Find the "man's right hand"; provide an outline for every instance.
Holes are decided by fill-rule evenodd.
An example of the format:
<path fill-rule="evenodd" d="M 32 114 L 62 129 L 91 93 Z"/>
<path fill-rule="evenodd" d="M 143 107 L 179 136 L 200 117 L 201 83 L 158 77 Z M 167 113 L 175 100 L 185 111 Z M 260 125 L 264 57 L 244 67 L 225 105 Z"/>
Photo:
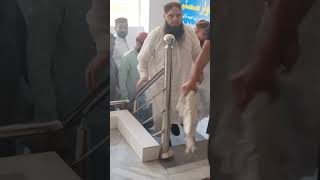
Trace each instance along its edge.
<path fill-rule="evenodd" d="M 181 90 L 184 96 L 189 95 L 187 94 L 191 91 L 196 91 L 197 89 L 197 85 L 196 87 L 197 82 L 190 80 L 189 81 L 183 84 L 181 88 Z"/>
<path fill-rule="evenodd" d="M 257 93 L 262 92 L 266 92 L 274 98 L 276 98 L 278 94 L 278 84 L 276 76 L 276 67 L 272 66 L 273 65 L 268 65 L 268 57 L 256 57 L 255 62 L 252 62 L 247 65 L 239 72 L 234 74 L 231 79 L 233 93 L 236 103 L 241 109 L 245 109 L 249 102 L 254 98 Z"/>
<path fill-rule="evenodd" d="M 197 87 L 197 81 L 193 79 L 195 79 L 196 78 L 192 78 L 189 80 L 181 86 L 181 90 L 184 96 L 185 96 L 191 91 L 195 91 L 196 93 Z M 204 74 L 202 70 L 198 76 L 198 81 L 200 85 L 204 79 Z"/>
<path fill-rule="evenodd" d="M 137 82 L 136 87 L 136 89 L 139 90 L 149 81 L 146 79 L 141 79 Z"/>
<path fill-rule="evenodd" d="M 262 55 L 258 52 L 263 52 L 262 50 L 273 48 L 273 46 L 260 46 L 263 48 L 258 49 L 254 52 L 253 61 L 244 68 L 239 72 L 233 75 L 231 79 L 233 88 L 233 93 L 237 103 L 241 108 L 245 108 L 247 105 L 258 92 L 265 92 L 272 96 L 270 97 L 276 98 L 279 94 L 279 87 L 278 76 L 281 74 L 286 74 L 290 73 L 292 69 L 297 62 L 299 57 L 299 37 L 297 31 L 294 34 L 293 32 L 289 43 L 282 43 L 284 47 L 280 47 L 281 51 L 269 50 L 268 53 Z M 276 60 L 277 64 L 272 65 L 272 61 Z"/>

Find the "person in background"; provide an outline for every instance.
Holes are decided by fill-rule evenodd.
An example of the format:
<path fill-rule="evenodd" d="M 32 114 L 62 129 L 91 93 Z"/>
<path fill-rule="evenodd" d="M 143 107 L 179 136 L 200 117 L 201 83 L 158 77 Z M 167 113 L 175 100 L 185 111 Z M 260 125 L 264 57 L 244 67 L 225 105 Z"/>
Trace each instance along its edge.
<path fill-rule="evenodd" d="M 205 40 L 207 40 L 207 35 L 210 30 L 210 22 L 202 19 L 203 20 L 199 20 L 196 24 L 195 32 L 196 32 L 198 39 L 199 37 L 201 48 L 203 45 Z"/>
<path fill-rule="evenodd" d="M 200 74 L 201 76 L 201 82 L 197 88 L 200 100 L 204 106 L 199 107 L 200 111 L 199 109 L 198 115 L 199 113 L 199 118 L 203 118 L 205 119 L 209 116 L 210 108 L 208 105 L 210 104 L 210 63 L 209 61 L 209 65 L 205 66 L 202 73 Z M 204 42 L 210 38 L 210 22 L 206 20 L 202 19 L 198 21 L 197 20 L 195 31 L 200 42 L 201 48 L 203 48 L 204 44 Z"/>
<path fill-rule="evenodd" d="M 123 55 L 130 50 L 129 46 L 126 39 L 128 32 L 128 21 L 126 18 L 120 17 L 115 20 L 115 29 L 116 33 L 115 38 L 116 36 L 115 43 L 113 57 L 113 58 L 119 69 L 120 62 Z"/>
<path fill-rule="evenodd" d="M 114 52 L 115 41 L 115 37 L 111 34 L 110 35 L 110 101 L 119 100 L 120 98 L 119 81 L 118 82 L 119 76 L 119 70 L 117 65 L 112 57 L 112 56 Z"/>
<path fill-rule="evenodd" d="M 138 56 L 138 71 L 140 75 L 140 79 L 137 84 L 137 87 L 140 88 L 154 75 L 163 67 L 164 63 L 165 47 L 166 45 L 163 39 L 166 34 L 173 34 L 175 37 L 173 52 L 172 63 L 171 98 L 170 107 L 171 111 L 170 116 L 171 130 L 172 134 L 177 135 L 181 134 L 178 124 L 182 123 L 181 122 L 175 109 L 180 95 L 180 90 L 182 83 L 186 82 L 186 81 L 190 75 L 191 68 L 195 61 L 201 50 L 199 41 L 193 29 L 189 26 L 185 26 L 182 22 L 182 17 L 181 4 L 174 2 L 164 5 L 164 24 L 151 31 L 146 39 L 142 48 Z M 161 113 L 163 109 L 163 96 L 161 95 L 156 97 L 152 101 L 152 110 L 154 116 Z M 148 93 L 151 97 L 158 93 L 163 89 L 164 78 L 162 77 L 151 86 Z M 158 116 L 154 118 L 155 130 L 158 131 L 161 129 L 162 116 Z"/>
<path fill-rule="evenodd" d="M 141 32 L 136 38 L 136 42 L 134 48 L 124 54 L 120 63 L 119 72 L 119 86 L 122 100 L 125 100 L 133 98 L 136 94 L 137 91 L 136 86 L 137 81 L 138 83 L 139 77 L 139 73 L 137 68 L 138 62 L 138 61 L 137 57 L 139 53 L 148 34 L 149 33 Z M 140 109 L 138 113 L 137 111 L 136 117 L 141 123 L 146 120 L 152 116 L 150 107 L 151 106 Z M 137 98 L 137 106 L 139 107 L 145 104 L 146 102 L 146 98 L 144 94 Z M 153 126 L 153 121 L 150 122 L 143 126 L 149 128 Z M 129 110 L 132 111 L 133 109 L 133 104 L 129 106 Z"/>
<path fill-rule="evenodd" d="M 135 96 L 136 92 L 137 92 L 136 88 L 136 84 L 139 79 L 139 74 L 137 68 L 138 62 L 137 57 L 146 38 L 148 34 L 144 32 L 141 32 L 136 38 L 136 42 L 134 48 L 130 50 L 124 54 L 120 63 L 119 72 L 119 83 L 121 96 L 121 100 L 130 99 Z"/>
<path fill-rule="evenodd" d="M 203 76 L 202 78 L 203 72 L 203 70 L 210 61 L 210 35 L 208 34 L 207 40 L 205 40 L 202 50 L 196 61 L 194 68 L 192 72 L 190 80 L 183 84 L 181 88 L 183 95 L 185 96 L 191 91 L 197 91 L 197 84 L 202 82 Z M 207 132 L 209 135 L 208 155 L 209 165 L 211 166 L 212 162 L 213 163 L 210 157 L 211 157 L 211 153 L 212 147 L 210 146 L 210 142 L 213 141 L 213 135 L 209 132 L 213 130 L 209 129 L 211 128 L 210 124 L 212 124 L 212 117 L 209 118 L 209 123 L 208 127 Z M 211 178 L 205 177 L 207 178 L 203 178 L 203 180 L 208 180 Z M 205 77 L 203 78 L 207 78 L 209 77 Z"/>

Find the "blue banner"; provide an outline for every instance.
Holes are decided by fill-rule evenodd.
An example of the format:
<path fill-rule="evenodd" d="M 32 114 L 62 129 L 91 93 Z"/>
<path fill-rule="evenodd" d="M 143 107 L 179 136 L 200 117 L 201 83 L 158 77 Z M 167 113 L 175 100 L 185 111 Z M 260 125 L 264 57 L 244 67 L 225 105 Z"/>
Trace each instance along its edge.
<path fill-rule="evenodd" d="M 202 19 L 209 21 L 210 21 L 210 0 L 180 0 L 180 4 L 182 5 L 183 19 L 183 23 L 190 25 L 194 27 L 197 21 L 201 20 Z"/>

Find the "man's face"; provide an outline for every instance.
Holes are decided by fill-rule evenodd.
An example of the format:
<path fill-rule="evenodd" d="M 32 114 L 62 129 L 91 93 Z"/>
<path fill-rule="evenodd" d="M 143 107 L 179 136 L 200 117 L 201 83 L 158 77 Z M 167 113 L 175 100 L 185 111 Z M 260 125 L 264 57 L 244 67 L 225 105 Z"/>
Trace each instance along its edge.
<path fill-rule="evenodd" d="M 164 30 L 164 34 L 170 34 L 174 35 L 176 40 L 178 41 L 182 38 L 184 33 L 184 29 L 182 21 L 182 13 L 179 9 L 174 7 L 168 13 L 164 14 L 165 22 Z"/>
<path fill-rule="evenodd" d="M 169 13 L 164 14 L 164 17 L 167 24 L 172 27 L 176 27 L 181 26 L 182 22 L 182 13 L 178 8 L 174 7 L 168 12 Z"/>
<path fill-rule="evenodd" d="M 196 33 L 198 38 L 199 38 L 200 41 L 203 41 L 207 39 L 207 30 L 205 29 L 196 29 Z"/>
<path fill-rule="evenodd" d="M 135 46 L 135 50 L 138 52 L 140 52 L 141 49 L 143 44 L 138 41 L 136 41 Z"/>
<path fill-rule="evenodd" d="M 116 25 L 115 30 L 116 31 L 118 36 L 122 38 L 125 38 L 127 36 L 128 32 L 128 24 L 126 23 L 120 23 Z"/>

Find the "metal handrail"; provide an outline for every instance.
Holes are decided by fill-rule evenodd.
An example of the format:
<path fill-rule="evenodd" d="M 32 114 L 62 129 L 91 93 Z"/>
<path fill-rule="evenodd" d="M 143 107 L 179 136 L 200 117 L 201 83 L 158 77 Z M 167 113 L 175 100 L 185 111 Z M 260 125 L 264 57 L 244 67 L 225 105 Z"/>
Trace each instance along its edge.
<path fill-rule="evenodd" d="M 155 115 L 149 118 L 142 123 L 143 125 L 151 121 L 153 118 L 158 116 L 162 114 L 167 110 L 163 109 L 162 111 Z"/>
<path fill-rule="evenodd" d="M 155 135 L 161 134 L 161 151 L 160 158 L 165 159 L 169 158 L 173 156 L 173 152 L 170 148 L 169 144 L 170 138 L 170 115 L 171 87 L 172 65 L 172 54 L 173 44 L 175 41 L 175 37 L 171 34 L 166 34 L 164 37 L 166 53 L 164 67 L 159 70 L 143 87 L 139 89 L 134 97 L 129 100 L 121 101 L 114 102 L 110 102 L 110 105 L 115 105 L 128 104 L 134 102 L 136 102 L 137 98 L 141 95 L 164 74 L 164 87 L 162 91 L 158 94 L 156 96 L 163 92 L 164 103 L 163 106 L 164 106 L 162 111 L 155 116 L 157 116 L 163 113 L 162 120 L 162 129 Z M 135 113 L 147 104 L 145 104 L 137 110 L 135 104 L 134 109 L 134 113 Z M 154 116 L 150 117 L 142 124 L 149 122 Z M 151 100 L 155 98 L 154 95 Z"/>
<path fill-rule="evenodd" d="M 164 40 L 166 44 L 165 48 L 166 50 L 165 64 L 164 81 L 164 85 L 165 91 L 163 99 L 164 104 L 163 105 L 165 110 L 163 117 L 162 124 L 162 128 L 163 132 L 162 133 L 161 140 L 162 144 L 160 157 L 162 159 L 167 159 L 173 156 L 173 152 L 170 147 L 170 124 L 171 126 L 170 120 L 171 108 L 170 110 L 171 96 L 171 91 L 172 63 L 172 59 L 173 51 L 172 53 L 173 45 L 174 41 L 175 43 L 175 37 L 171 34 L 167 34 L 164 36 Z"/>
<path fill-rule="evenodd" d="M 112 101 L 110 101 L 110 106 L 115 106 L 119 105 L 128 104 L 133 102 L 140 96 L 152 85 L 164 74 L 164 67 L 163 67 L 141 88 L 138 90 L 135 96 L 128 100 Z"/>
<path fill-rule="evenodd" d="M 160 94 L 164 92 L 165 91 L 164 87 L 163 89 L 154 95 L 149 99 L 146 100 L 146 103 L 141 106 L 132 113 L 133 115 L 137 113 L 138 111 L 146 106 L 156 97 Z"/>
<path fill-rule="evenodd" d="M 164 75 L 164 67 L 160 69 L 146 84 L 141 88 L 137 91 L 136 95 L 132 98 L 131 98 L 129 103 L 133 102 L 134 101 L 141 95 L 152 85 L 163 75 Z"/>
<path fill-rule="evenodd" d="M 110 102 L 110 106 L 115 106 L 129 103 L 131 101 L 129 100 L 121 100 L 117 101 L 112 101 Z"/>
<path fill-rule="evenodd" d="M 152 138 L 153 137 L 159 136 L 158 135 L 163 133 L 163 130 L 160 130 L 159 132 L 152 134 Z"/>

